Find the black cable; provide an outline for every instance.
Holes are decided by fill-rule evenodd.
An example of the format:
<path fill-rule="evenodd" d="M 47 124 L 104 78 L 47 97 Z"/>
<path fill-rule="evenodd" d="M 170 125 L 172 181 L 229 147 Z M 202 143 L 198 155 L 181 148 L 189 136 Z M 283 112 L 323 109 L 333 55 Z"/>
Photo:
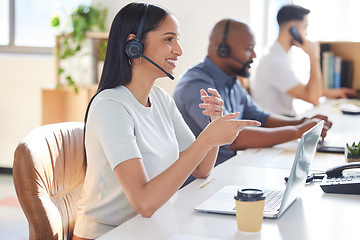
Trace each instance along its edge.
<path fill-rule="evenodd" d="M 308 175 L 306 181 L 306 183 L 312 182 L 313 180 L 318 179 L 323 179 L 326 174 L 324 173 L 315 173 Z M 286 177 L 284 179 L 286 183 L 288 181 L 288 177 Z"/>

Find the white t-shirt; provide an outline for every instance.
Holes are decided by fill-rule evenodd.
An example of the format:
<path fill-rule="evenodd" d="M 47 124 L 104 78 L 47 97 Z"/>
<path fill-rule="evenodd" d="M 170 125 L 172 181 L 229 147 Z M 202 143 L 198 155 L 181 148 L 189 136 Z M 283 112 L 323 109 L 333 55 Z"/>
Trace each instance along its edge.
<path fill-rule="evenodd" d="M 140 158 L 150 180 L 165 170 L 177 160 L 180 152 L 189 147 L 195 140 L 194 136 L 184 121 L 173 100 L 166 92 L 157 86 L 153 86 L 149 96 L 151 107 L 143 107 L 126 87 L 122 86 L 116 88 L 105 90 L 98 94 L 93 101 L 90 108 L 86 127 L 85 142 L 87 157 L 87 170 L 81 198 L 78 202 L 78 210 L 74 233 L 78 236 L 88 238 L 96 238 L 101 235 L 131 218 L 137 214 L 128 201 L 113 171 L 118 164 L 132 158 Z"/>
<path fill-rule="evenodd" d="M 295 87 L 301 83 L 292 68 L 290 56 L 280 44 L 277 40 L 270 49 L 268 53 L 262 57 L 259 63 L 254 77 L 251 81 L 251 96 L 261 107 L 271 112 L 284 115 L 294 116 L 295 112 L 293 106 L 293 97 L 286 93 L 287 91 Z"/>

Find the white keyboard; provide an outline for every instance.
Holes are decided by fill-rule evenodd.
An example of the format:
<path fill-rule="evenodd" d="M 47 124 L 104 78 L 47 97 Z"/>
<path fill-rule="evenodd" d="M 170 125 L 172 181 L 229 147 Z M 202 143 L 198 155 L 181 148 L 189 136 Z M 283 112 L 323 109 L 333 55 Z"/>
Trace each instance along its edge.
<path fill-rule="evenodd" d="M 280 206 L 283 198 L 284 192 L 284 190 L 264 190 L 264 194 L 266 197 L 265 201 L 264 212 L 271 212 L 275 209 L 276 211 Z"/>

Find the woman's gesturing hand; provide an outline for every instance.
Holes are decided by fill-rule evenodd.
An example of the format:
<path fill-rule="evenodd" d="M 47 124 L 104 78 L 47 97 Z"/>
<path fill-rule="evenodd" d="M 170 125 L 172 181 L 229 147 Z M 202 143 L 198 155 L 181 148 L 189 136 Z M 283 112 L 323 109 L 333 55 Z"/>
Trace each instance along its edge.
<path fill-rule="evenodd" d="M 199 103 L 199 107 L 205 109 L 201 112 L 205 115 L 209 116 L 212 122 L 223 115 L 223 100 L 222 100 L 220 95 L 216 89 L 209 88 L 207 89 L 208 93 L 207 92 L 203 89 L 200 90 L 201 100 L 204 102 L 200 104 Z M 207 93 L 211 94 L 211 96 L 207 94 Z"/>
<path fill-rule="evenodd" d="M 219 117 L 207 126 L 204 130 L 199 136 L 199 138 L 203 137 L 213 146 L 219 146 L 232 143 L 238 135 L 240 131 L 242 131 L 244 127 L 251 126 L 260 126 L 261 124 L 260 122 L 252 120 L 235 120 L 235 118 L 239 116 L 239 113 L 230 113 L 226 115 Z"/>

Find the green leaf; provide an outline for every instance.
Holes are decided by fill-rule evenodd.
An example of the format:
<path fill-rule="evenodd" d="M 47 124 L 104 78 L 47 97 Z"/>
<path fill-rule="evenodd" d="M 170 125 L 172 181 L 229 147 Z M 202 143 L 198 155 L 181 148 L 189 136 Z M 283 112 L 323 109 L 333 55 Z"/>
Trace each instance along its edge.
<path fill-rule="evenodd" d="M 55 28 L 59 28 L 60 24 L 60 20 L 59 16 L 56 16 L 52 18 L 51 21 L 51 26 Z"/>
<path fill-rule="evenodd" d="M 75 84 L 75 83 L 69 74 L 68 76 L 67 74 L 66 79 L 67 81 L 69 86 L 74 86 Z"/>
<path fill-rule="evenodd" d="M 68 28 L 68 26 L 71 26 L 72 32 L 68 32 L 62 39 L 57 50 L 57 54 L 59 59 L 65 59 L 73 56 L 81 50 L 82 44 L 86 37 L 86 33 L 89 31 L 106 31 L 105 24 L 107 13 L 107 9 L 99 6 L 95 7 L 93 6 L 79 5 L 77 9 L 71 13 L 70 17 L 69 15 L 70 22 L 65 21 L 62 27 Z M 98 45 L 99 56 L 102 60 L 105 58 L 106 48 L 106 42 Z M 70 75 L 65 77 L 68 85 L 74 87 L 75 92 L 78 93 L 79 90 L 75 83 Z M 58 16 L 54 16 L 51 20 L 51 24 L 54 28 L 56 26 L 60 27 L 61 20 Z M 60 68 L 58 71 L 59 75 L 64 73 L 66 71 Z"/>
<path fill-rule="evenodd" d="M 58 75 L 61 75 L 65 70 L 63 68 L 59 68 L 58 73 Z"/>
<path fill-rule="evenodd" d="M 360 140 L 358 144 L 357 145 L 354 141 L 350 146 L 347 142 L 346 145 L 346 146 L 349 151 L 352 155 L 359 156 L 360 154 Z"/>

